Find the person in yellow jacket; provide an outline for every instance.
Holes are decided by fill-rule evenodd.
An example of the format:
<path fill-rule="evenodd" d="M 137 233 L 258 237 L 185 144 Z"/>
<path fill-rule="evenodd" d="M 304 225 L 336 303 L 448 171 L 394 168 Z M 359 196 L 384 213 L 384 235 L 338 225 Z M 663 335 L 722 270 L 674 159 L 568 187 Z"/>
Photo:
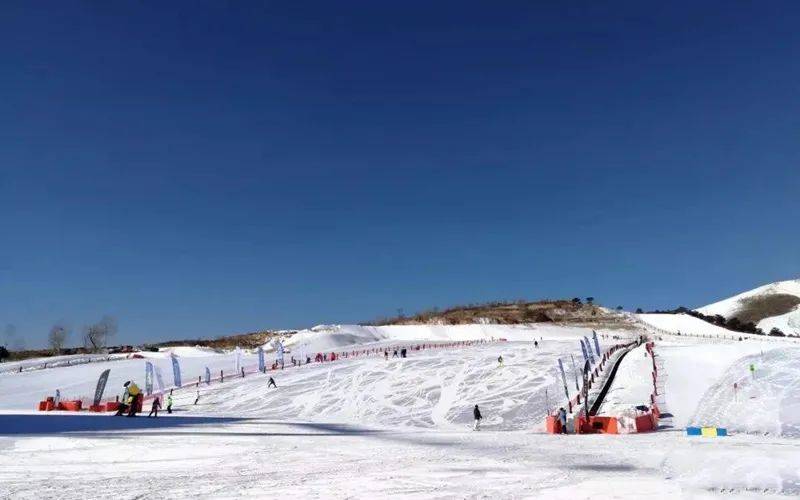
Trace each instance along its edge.
<path fill-rule="evenodd" d="M 122 415 L 127 408 L 128 412 L 127 416 L 131 417 L 135 416 L 138 409 L 138 401 L 142 396 L 140 388 L 134 383 L 128 380 L 124 385 L 125 389 L 122 399 L 122 403 L 116 415 Z"/>

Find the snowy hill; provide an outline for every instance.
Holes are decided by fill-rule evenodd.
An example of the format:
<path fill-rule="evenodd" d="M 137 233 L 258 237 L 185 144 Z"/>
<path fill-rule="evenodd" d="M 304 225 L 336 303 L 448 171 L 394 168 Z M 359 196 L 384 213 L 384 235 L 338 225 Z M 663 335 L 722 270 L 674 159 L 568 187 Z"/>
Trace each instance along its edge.
<path fill-rule="evenodd" d="M 727 319 L 736 318 L 743 323 L 753 322 L 767 334 L 772 328 L 777 328 L 786 334 L 795 334 L 800 335 L 800 279 L 796 279 L 768 284 L 703 307 L 696 310 L 707 315 L 721 315 Z"/>

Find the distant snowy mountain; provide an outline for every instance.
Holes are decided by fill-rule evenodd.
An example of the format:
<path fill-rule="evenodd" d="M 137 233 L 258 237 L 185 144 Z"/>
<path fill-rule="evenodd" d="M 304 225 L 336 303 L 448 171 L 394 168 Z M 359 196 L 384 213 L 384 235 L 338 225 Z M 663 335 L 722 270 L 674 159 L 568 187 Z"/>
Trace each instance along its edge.
<path fill-rule="evenodd" d="M 743 323 L 753 322 L 767 334 L 772 328 L 777 328 L 786 334 L 800 334 L 800 279 L 796 279 L 768 284 L 703 307 L 697 309 L 700 313 L 708 315 L 720 315 L 728 319 L 737 318 Z"/>

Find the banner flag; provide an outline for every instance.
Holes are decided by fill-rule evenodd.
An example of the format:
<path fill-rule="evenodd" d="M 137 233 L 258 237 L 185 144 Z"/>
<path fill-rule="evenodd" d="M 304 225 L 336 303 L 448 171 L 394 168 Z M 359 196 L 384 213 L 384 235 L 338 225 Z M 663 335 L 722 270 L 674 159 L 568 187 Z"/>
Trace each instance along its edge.
<path fill-rule="evenodd" d="M 589 360 L 587 352 L 586 347 L 583 340 L 579 338 L 580 342 L 583 356 L 584 357 L 584 361 L 588 361 Z"/>
<path fill-rule="evenodd" d="M 148 361 L 145 365 L 145 394 L 150 396 L 153 392 L 153 367 L 152 363 Z"/>
<path fill-rule="evenodd" d="M 584 336 L 586 347 L 589 357 L 589 359 L 592 365 L 596 364 L 595 363 L 594 355 L 591 346 L 590 342 L 588 338 Z"/>
<path fill-rule="evenodd" d="M 600 350 L 599 343 L 597 335 L 597 332 L 593 330 L 593 338 L 595 346 L 596 352 L 599 359 L 600 356 Z"/>
<path fill-rule="evenodd" d="M 210 370 L 208 367 L 205 367 L 205 381 L 207 385 L 210 385 L 211 381 L 211 377 Z"/>
<path fill-rule="evenodd" d="M 572 354 L 570 354 L 572 362 L 574 377 L 575 377 L 576 391 L 580 390 L 578 379 L 578 373 L 577 371 L 575 362 L 574 357 Z"/>
<path fill-rule="evenodd" d="M 284 348 L 283 343 L 279 340 L 277 340 L 275 344 L 276 354 L 276 361 L 277 363 L 282 365 L 284 361 Z"/>
<path fill-rule="evenodd" d="M 158 391 L 160 393 L 164 393 L 165 391 L 165 385 L 163 379 L 162 373 L 160 367 L 156 365 L 154 365 L 155 377 L 156 382 Z"/>
<path fill-rule="evenodd" d="M 558 362 L 560 371 L 561 372 L 562 380 L 565 392 L 565 396 L 569 402 L 569 396 L 567 383 L 565 373 L 563 366 L 563 364 L 560 358 L 558 358 Z"/>
<path fill-rule="evenodd" d="M 239 346 L 236 346 L 235 351 L 234 349 L 235 365 L 235 370 L 234 370 L 237 375 L 239 375 L 241 370 L 242 352 Z"/>
<path fill-rule="evenodd" d="M 110 369 L 105 369 L 101 374 L 98 380 L 97 384 L 93 403 L 95 406 L 99 405 L 110 373 Z"/>
<path fill-rule="evenodd" d="M 171 356 L 173 370 L 174 382 L 175 387 L 181 387 L 182 383 L 181 378 L 181 374 L 179 362 L 177 356 L 173 353 Z"/>
<path fill-rule="evenodd" d="M 584 415 L 588 417 L 589 416 L 588 397 L 589 390 L 588 383 L 588 375 L 590 371 L 590 365 L 588 360 L 584 363 L 583 374 L 583 389 L 584 411 Z"/>
<path fill-rule="evenodd" d="M 262 346 L 258 346 L 258 368 L 260 372 L 264 373 L 266 370 L 265 360 L 264 355 L 264 351 Z"/>

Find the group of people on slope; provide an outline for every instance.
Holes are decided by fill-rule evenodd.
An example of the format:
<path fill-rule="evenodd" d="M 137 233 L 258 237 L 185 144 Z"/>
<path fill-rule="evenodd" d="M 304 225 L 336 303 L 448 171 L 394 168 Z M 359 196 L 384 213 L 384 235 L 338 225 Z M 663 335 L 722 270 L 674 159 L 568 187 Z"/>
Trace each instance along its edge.
<path fill-rule="evenodd" d="M 122 385 L 125 389 L 115 416 L 121 416 L 127 414 L 128 417 L 135 417 L 142 407 L 143 395 L 138 385 L 131 381 L 127 381 Z M 147 417 L 158 417 L 158 410 L 162 408 L 160 397 L 157 394 L 153 399 L 150 412 Z M 173 399 L 172 392 L 172 388 L 167 396 L 167 404 L 166 408 L 168 413 L 172 413 Z"/>

